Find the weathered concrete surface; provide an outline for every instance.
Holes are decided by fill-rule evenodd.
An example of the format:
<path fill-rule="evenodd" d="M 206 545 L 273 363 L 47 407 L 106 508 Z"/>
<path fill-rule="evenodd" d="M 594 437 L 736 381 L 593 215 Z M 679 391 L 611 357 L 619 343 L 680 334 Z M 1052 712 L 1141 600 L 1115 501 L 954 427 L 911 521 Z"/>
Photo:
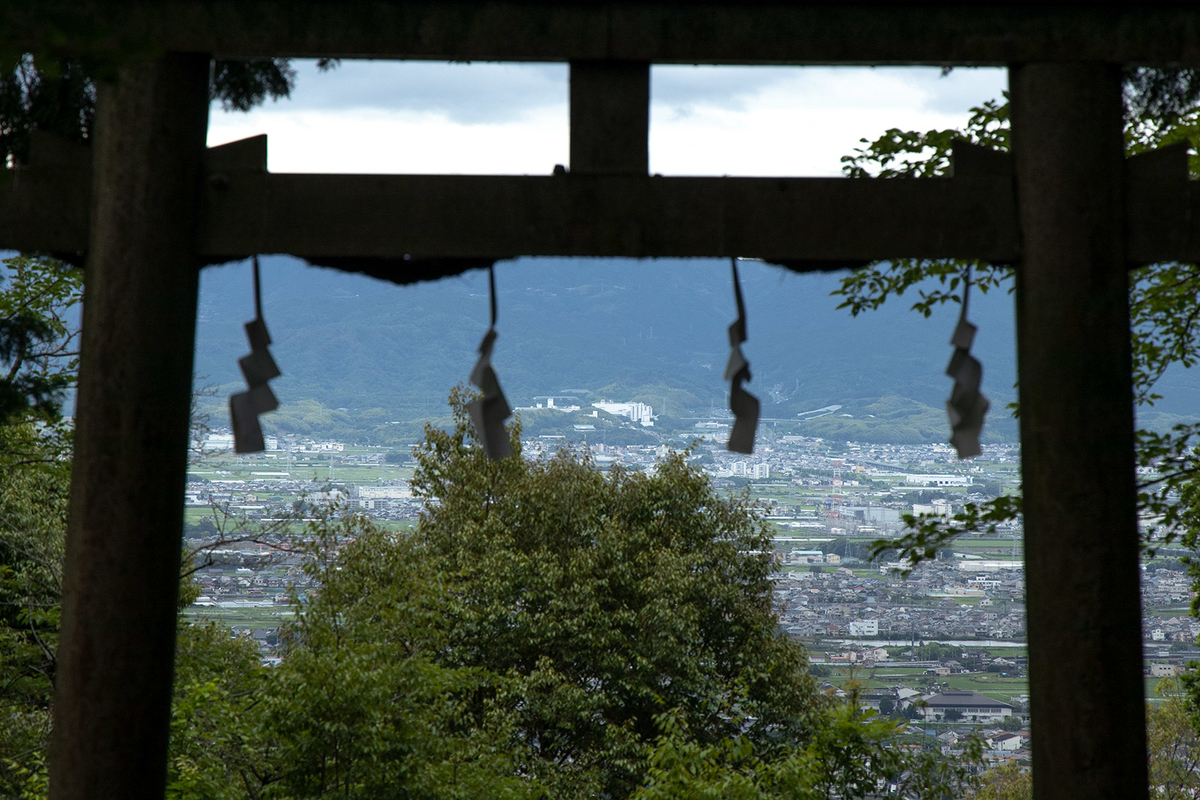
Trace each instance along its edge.
<path fill-rule="evenodd" d="M 117 84 L 100 86 L 94 149 L 95 186 L 86 277 L 75 453 L 73 466 L 50 770 L 50 796 L 56 800 L 163 797 L 175 637 L 198 276 L 195 240 L 207 123 L 209 57 L 202 55 L 172 55 L 121 70 Z"/>
<path fill-rule="evenodd" d="M 1037 727 L 1032 746 L 1035 797 L 1041 800 L 1123 800 L 1147 796 L 1131 368 L 1128 275 L 1125 246 L 1121 86 L 1119 67 L 1097 64 L 1026 64 L 1012 69 L 1013 142 L 1023 253 L 1017 280 L 1017 321 L 1031 711 Z"/>
<path fill-rule="evenodd" d="M 1188 4 L 1150 1 L 1113 7 L 1048 0 L 1039 4 L 975 3 L 794 2 L 787 0 L 666 2 L 622 1 L 574 3 L 515 0 L 187 0 L 169 3 L 111 0 L 82 4 L 75 0 L 43 0 L 0 7 L 0 27 L 10 39 L 40 44 L 62 18 L 74 19 L 75 46 L 98 54 L 127 52 L 132 45 L 151 45 L 177 51 L 202 51 L 230 57 L 321 56 L 455 60 L 567 61 L 597 59 L 675 63 L 1003 65 L 1016 62 L 1088 60 L 1138 64 L 1200 63 L 1200 16 Z"/>

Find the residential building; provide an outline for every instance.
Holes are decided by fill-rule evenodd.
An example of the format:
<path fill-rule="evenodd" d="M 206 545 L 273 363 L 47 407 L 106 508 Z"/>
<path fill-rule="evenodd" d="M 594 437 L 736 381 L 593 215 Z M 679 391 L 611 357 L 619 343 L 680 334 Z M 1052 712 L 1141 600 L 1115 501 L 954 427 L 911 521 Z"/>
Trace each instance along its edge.
<path fill-rule="evenodd" d="M 849 635 L 862 637 L 869 636 L 877 636 L 879 632 L 878 620 L 873 619 L 867 620 L 859 620 L 850 622 L 848 628 Z"/>
<path fill-rule="evenodd" d="M 941 721 L 949 710 L 960 712 L 964 721 L 973 722 L 994 722 L 1012 715 L 1013 706 L 971 691 L 949 691 L 926 698 L 923 709 L 925 719 L 931 721 Z"/>

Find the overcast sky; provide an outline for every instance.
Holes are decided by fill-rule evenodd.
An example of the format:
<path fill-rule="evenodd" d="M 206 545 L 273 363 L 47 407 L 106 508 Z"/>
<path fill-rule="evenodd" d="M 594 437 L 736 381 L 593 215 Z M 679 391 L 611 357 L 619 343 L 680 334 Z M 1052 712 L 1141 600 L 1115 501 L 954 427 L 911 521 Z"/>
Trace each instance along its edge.
<path fill-rule="evenodd" d="M 318 72 L 312 62 L 296 62 L 298 77 L 292 98 L 242 114 L 213 109 L 209 133 L 210 146 L 265 132 L 269 137 L 269 170 L 278 172 L 548 174 L 556 164 L 568 165 L 567 65 L 529 64 L 345 61 L 335 71 Z M 817 68 L 655 66 L 651 75 L 650 171 L 667 175 L 828 176 L 840 174 L 840 157 L 851 152 L 863 137 L 873 138 L 892 127 L 920 130 L 961 126 L 974 105 L 999 96 L 1007 86 L 1004 69 L 957 69 L 943 78 L 937 68 Z"/>

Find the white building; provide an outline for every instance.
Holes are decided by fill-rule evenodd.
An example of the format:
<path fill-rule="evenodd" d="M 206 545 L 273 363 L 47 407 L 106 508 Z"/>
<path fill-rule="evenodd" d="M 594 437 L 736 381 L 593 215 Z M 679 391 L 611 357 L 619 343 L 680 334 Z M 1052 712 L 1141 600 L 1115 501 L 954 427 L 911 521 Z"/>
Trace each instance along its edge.
<path fill-rule="evenodd" d="M 764 479 L 770 477 L 770 468 L 768 464 L 764 463 L 752 464 L 745 461 L 736 461 L 731 464 L 731 474 L 736 477 L 745 477 L 753 479 Z"/>
<path fill-rule="evenodd" d="M 952 507 L 950 503 L 943 499 L 938 499 L 929 504 L 913 504 L 913 515 L 918 517 L 923 516 L 935 516 L 948 517 L 952 516 Z"/>
<path fill-rule="evenodd" d="M 537 410 L 541 409 L 554 410 L 564 412 L 575 412 L 580 410 L 580 406 L 569 402 L 564 405 L 556 405 L 556 396 L 534 396 L 535 405 L 531 407 L 519 407 L 514 410 Z M 572 400 L 573 398 L 560 398 L 559 399 L 563 399 Z"/>
<path fill-rule="evenodd" d="M 203 446 L 205 450 L 216 452 L 229 451 L 233 449 L 233 434 L 212 433 L 207 436 Z"/>
<path fill-rule="evenodd" d="M 908 474 L 905 482 L 910 485 L 959 487 L 972 485 L 972 476 L 938 474 Z"/>
<path fill-rule="evenodd" d="M 849 636 L 877 636 L 879 632 L 878 620 L 861 620 L 849 622 Z"/>
<path fill-rule="evenodd" d="M 1174 677 L 1180 675 L 1182 671 L 1181 667 L 1177 665 L 1156 663 L 1150 665 L 1150 674 L 1154 677 Z"/>
<path fill-rule="evenodd" d="M 970 691 L 947 691 L 926 699 L 923 706 L 924 718 L 930 721 L 941 721 L 949 710 L 957 711 L 965 722 L 995 722 L 1012 715 L 1014 706 Z"/>
<path fill-rule="evenodd" d="M 654 418 L 652 406 L 642 403 L 616 403 L 605 400 L 600 402 L 593 403 L 592 406 L 613 415 L 625 417 L 646 427 L 652 427 Z"/>
<path fill-rule="evenodd" d="M 357 486 L 354 491 L 354 496 L 361 500 L 392 499 L 412 498 L 411 487 L 407 484 L 393 486 Z"/>
<path fill-rule="evenodd" d="M 1006 732 L 993 735 L 984 740 L 989 749 L 1009 752 L 1019 750 L 1024 745 L 1023 737 L 1016 733 Z"/>

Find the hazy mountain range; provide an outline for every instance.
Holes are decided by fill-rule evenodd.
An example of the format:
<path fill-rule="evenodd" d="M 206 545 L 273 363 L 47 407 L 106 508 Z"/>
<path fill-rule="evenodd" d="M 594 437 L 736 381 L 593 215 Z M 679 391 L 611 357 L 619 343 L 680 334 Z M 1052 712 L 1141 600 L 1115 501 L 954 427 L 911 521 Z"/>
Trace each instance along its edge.
<path fill-rule="evenodd" d="M 683 429 L 725 407 L 727 387 L 721 376 L 729 350 L 726 329 L 737 315 L 727 260 L 524 259 L 497 264 L 498 318 L 494 364 L 511 406 L 532 406 L 535 396 L 574 394 L 586 405 L 600 399 L 647 402 L 665 416 L 657 429 Z M 488 322 L 487 277 L 483 270 L 436 282 L 404 286 L 305 265 L 288 257 L 267 257 L 262 262 L 263 312 L 274 340 L 272 351 L 285 376 L 272 383 L 283 407 L 263 422 L 276 430 L 372 437 L 411 438 L 425 420 L 444 421 L 448 389 L 466 380 Z M 748 342 L 743 346 L 754 374 L 749 389 L 761 398 L 764 417 L 796 432 L 855 439 L 934 442 L 947 438 L 943 406 L 952 383 L 944 374 L 958 308 L 947 306 L 927 319 L 909 310 L 908 297 L 888 302 L 882 309 L 852 318 L 829 293 L 838 285 L 838 274 L 795 274 L 774 266 L 743 262 L 740 268 L 747 313 Z M 219 396 L 208 402 L 215 426 L 224 423 L 223 397 L 242 386 L 236 361 L 249 350 L 240 324 L 254 316 L 249 264 L 207 268 L 203 273 L 196 361 L 197 385 L 216 385 Z M 1014 399 L 1015 355 L 1012 296 L 996 292 L 972 298 L 971 318 L 980 328 L 973 351 L 984 363 L 984 391 L 993 401 L 985 439 L 1015 440 L 1016 427 L 1004 406 Z M 1200 383 L 1186 375 L 1173 381 L 1159 410 L 1181 415 L 1200 406 Z M 797 416 L 832 405 L 843 407 L 802 423 Z"/>

